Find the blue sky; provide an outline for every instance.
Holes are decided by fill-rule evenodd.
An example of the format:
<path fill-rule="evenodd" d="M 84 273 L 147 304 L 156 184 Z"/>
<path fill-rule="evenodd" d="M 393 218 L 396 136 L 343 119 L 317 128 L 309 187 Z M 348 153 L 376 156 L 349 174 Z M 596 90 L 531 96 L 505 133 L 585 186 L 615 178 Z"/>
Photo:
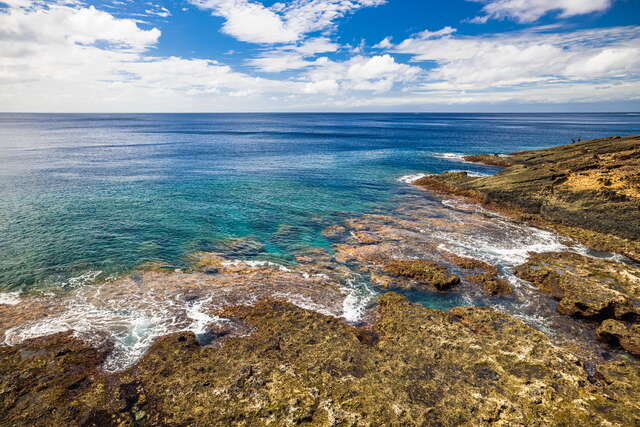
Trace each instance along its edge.
<path fill-rule="evenodd" d="M 640 0 L 453 0 L 449 1 L 407 0 L 168 0 L 146 1 L 120 0 L 0 0 L 0 111 L 93 112 L 336 111 L 640 111 Z"/>

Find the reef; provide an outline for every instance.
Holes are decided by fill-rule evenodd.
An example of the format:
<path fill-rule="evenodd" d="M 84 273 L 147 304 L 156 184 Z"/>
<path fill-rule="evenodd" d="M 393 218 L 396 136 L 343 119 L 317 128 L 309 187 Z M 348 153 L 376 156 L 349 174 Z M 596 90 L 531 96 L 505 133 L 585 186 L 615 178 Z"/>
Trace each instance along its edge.
<path fill-rule="evenodd" d="M 492 177 L 473 177 L 463 172 L 429 175 L 414 183 L 439 194 L 453 195 L 482 205 L 490 210 L 537 227 L 560 233 L 585 245 L 592 250 L 622 254 L 635 261 L 640 259 L 640 136 L 597 139 L 543 150 L 516 153 L 505 156 L 489 155 L 467 156 L 465 160 L 505 168 Z M 598 338 L 615 346 L 620 346 L 632 354 L 638 355 L 638 320 L 640 316 L 640 268 L 630 262 L 621 262 L 567 252 L 531 254 L 526 263 L 515 268 L 514 272 L 520 278 L 533 284 L 543 292 L 558 300 L 557 311 L 562 314 L 589 320 L 593 324 Z"/>
<path fill-rule="evenodd" d="M 526 263 L 515 268 L 515 274 L 539 287 L 543 291 L 551 295 L 559 300 L 558 311 L 563 314 L 598 320 L 605 318 L 614 318 L 622 320 L 640 320 L 640 268 L 611 261 L 589 257 L 569 252 L 545 253 L 532 255 Z"/>
<path fill-rule="evenodd" d="M 462 257 L 452 254 L 447 257 L 448 261 L 461 268 L 467 270 L 477 271 L 479 273 L 465 276 L 467 280 L 482 286 L 484 290 L 488 295 L 499 296 L 504 296 L 512 293 L 512 288 L 508 282 L 499 278 L 499 272 L 497 267 L 483 261 L 471 258 Z"/>
<path fill-rule="evenodd" d="M 395 260 L 388 263 L 384 266 L 383 271 L 388 274 L 404 277 L 414 280 L 419 284 L 425 284 L 430 285 L 439 290 L 447 290 L 460 283 L 460 277 L 450 273 L 446 267 L 433 261 L 423 260 Z"/>
<path fill-rule="evenodd" d="M 546 336 L 520 321 L 486 308 L 457 308 L 448 313 L 413 305 L 397 294 L 387 293 L 379 300 L 375 322 L 368 328 L 357 328 L 335 318 L 305 310 L 283 302 L 264 300 L 255 305 L 229 308 L 219 314 L 249 325 L 253 330 L 249 336 L 225 338 L 223 330 L 210 345 L 200 345 L 192 333 L 173 334 L 159 339 L 137 365 L 125 371 L 106 375 L 98 369 L 103 354 L 66 334 L 43 338 L 0 349 L 0 409 L 3 425 L 292 425 L 636 425 L 640 422 L 640 365 L 629 362 L 607 362 L 590 375 L 572 353 L 551 344 Z"/>
<path fill-rule="evenodd" d="M 557 306 L 558 313 L 603 322 L 596 331 L 598 338 L 613 345 L 618 345 L 636 356 L 640 356 L 640 280 L 640 268 L 616 262 L 584 256 L 570 252 L 533 254 L 528 261 L 515 269 L 515 274 L 531 283 L 560 301 Z"/>
<path fill-rule="evenodd" d="M 515 153 L 497 159 L 508 159 L 499 173 L 490 177 L 472 177 L 465 173 L 448 173 L 426 177 L 414 183 L 437 192 L 465 197 L 538 226 L 561 232 L 599 250 L 621 252 L 634 259 L 640 261 L 640 170 L 640 136 L 622 137 L 597 139 L 543 150 Z M 493 156 L 475 156 L 475 161 L 496 165 L 492 160 Z"/>

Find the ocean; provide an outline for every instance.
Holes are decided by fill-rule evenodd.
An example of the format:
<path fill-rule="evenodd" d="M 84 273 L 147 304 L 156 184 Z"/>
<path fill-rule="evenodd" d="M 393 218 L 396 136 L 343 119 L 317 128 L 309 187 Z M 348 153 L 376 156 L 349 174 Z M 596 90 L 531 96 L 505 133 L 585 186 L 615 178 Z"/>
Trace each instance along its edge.
<path fill-rule="evenodd" d="M 389 211 L 409 187 L 398 178 L 412 174 L 464 170 L 478 174 L 494 174 L 496 169 L 461 162 L 458 155 L 472 153 L 506 153 L 565 144 L 573 140 L 640 133 L 640 115 L 636 114 L 0 114 L 0 291 L 25 292 L 46 289 L 69 289 L 125 273 L 148 261 L 159 261 L 178 268 L 185 265 L 185 256 L 195 251 L 219 251 L 230 238 L 250 236 L 255 244 L 253 250 L 227 248 L 231 256 L 293 263 L 292 250 L 302 245 L 331 249 L 321 230 L 355 214 Z"/>

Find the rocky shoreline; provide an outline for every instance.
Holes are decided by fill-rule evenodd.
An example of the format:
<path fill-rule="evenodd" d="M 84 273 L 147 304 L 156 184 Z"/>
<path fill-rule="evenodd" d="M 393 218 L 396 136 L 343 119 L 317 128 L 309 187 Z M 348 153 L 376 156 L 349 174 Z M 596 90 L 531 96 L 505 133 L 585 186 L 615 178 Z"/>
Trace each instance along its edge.
<path fill-rule="evenodd" d="M 507 156 L 474 156 L 467 159 L 505 168 L 494 177 L 479 178 L 456 172 L 423 177 L 414 184 L 430 192 L 410 195 L 392 215 L 368 214 L 324 231 L 334 243 L 334 253 L 310 248 L 299 252 L 296 266 L 239 263 L 219 253 L 195 253 L 188 271 L 166 271 L 151 265 L 131 276 L 77 292 L 98 310 L 115 310 L 124 300 L 144 311 L 151 300 L 162 310 L 176 310 L 165 335 L 151 341 L 137 362 L 108 373 L 105 369 L 118 347 L 106 337 L 92 343 L 93 330 L 28 338 L 46 320 L 62 319 L 73 327 L 71 305 L 53 306 L 45 298 L 25 298 L 15 305 L 0 305 L 0 333 L 23 337 L 0 347 L 0 425 L 316 425 L 639 425 L 640 417 L 640 267 L 631 260 L 640 260 L 640 178 L 640 137 L 604 139 Z M 469 295 L 486 307 L 452 307 L 448 311 L 427 308 L 408 301 L 397 292 L 409 295 Z M 373 284 L 382 296 L 373 304 L 367 295 L 359 307 L 368 311 L 356 319 L 347 303 L 355 297 L 344 284 L 358 279 Z M 512 241 L 508 261 L 476 258 L 474 250 L 481 235 L 492 248 L 501 234 Z M 528 255 L 518 244 L 532 240 L 532 234 L 552 250 Z M 626 255 L 609 259 L 601 253 L 576 253 L 575 240 L 593 250 Z M 567 245 L 548 233 L 518 225 L 523 222 L 567 236 Z M 535 315 L 545 318 L 544 328 L 531 326 Z M 230 245 L 254 248 L 250 241 L 233 241 Z M 433 193 L 454 197 L 454 202 L 430 197 Z M 461 199 L 483 205 L 458 204 Z"/>

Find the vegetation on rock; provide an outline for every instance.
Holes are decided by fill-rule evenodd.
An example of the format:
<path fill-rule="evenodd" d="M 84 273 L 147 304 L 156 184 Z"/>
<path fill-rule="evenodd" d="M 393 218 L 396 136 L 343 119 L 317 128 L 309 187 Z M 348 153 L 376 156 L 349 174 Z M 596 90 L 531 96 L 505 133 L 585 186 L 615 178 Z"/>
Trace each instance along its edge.
<path fill-rule="evenodd" d="M 383 269 L 385 273 L 409 278 L 416 281 L 421 284 L 425 284 L 433 286 L 439 290 L 447 290 L 460 283 L 459 277 L 450 273 L 446 267 L 433 261 L 423 260 L 395 260 L 386 264 Z"/>
<path fill-rule="evenodd" d="M 492 177 L 472 177 L 464 173 L 448 173 L 423 178 L 414 183 L 434 191 L 466 197 L 502 211 L 506 211 L 542 226 L 554 224 L 564 227 L 570 236 L 589 244 L 602 247 L 617 248 L 632 258 L 640 260 L 640 173 L 640 136 L 597 139 L 543 150 L 514 153 L 507 158 L 513 163 Z M 608 235 L 614 240 L 609 244 L 597 241 Z M 592 233 L 599 233 L 600 239 L 596 238 Z"/>
<path fill-rule="evenodd" d="M 254 327 L 250 336 L 224 339 L 215 345 L 200 346 L 190 332 L 160 338 L 138 365 L 126 371 L 109 375 L 99 372 L 101 353 L 66 335 L 42 338 L 16 346 L 0 348 L 0 382 L 2 425 L 76 425 L 99 426 L 124 425 L 357 425 L 637 425 L 640 421 L 640 364 L 628 362 L 612 362 L 599 365 L 595 376 L 590 376 L 573 354 L 550 344 L 547 337 L 518 320 L 486 308 L 456 308 L 448 314 L 411 304 L 398 295 L 390 292 L 380 299 L 375 325 L 368 329 L 352 327 L 336 319 L 276 301 L 263 301 L 252 307 L 234 307 L 221 314 Z"/>

